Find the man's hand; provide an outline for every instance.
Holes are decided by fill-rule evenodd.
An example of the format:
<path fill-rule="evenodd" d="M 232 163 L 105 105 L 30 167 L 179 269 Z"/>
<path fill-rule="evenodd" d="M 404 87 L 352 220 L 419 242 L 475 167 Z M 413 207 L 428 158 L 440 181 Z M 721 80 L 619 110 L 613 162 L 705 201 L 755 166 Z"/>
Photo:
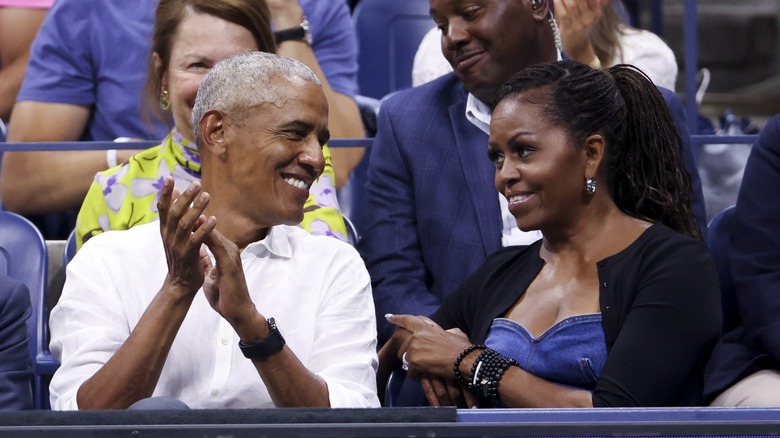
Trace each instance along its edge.
<path fill-rule="evenodd" d="M 212 308 L 230 323 L 242 339 L 257 337 L 257 326 L 265 330 L 268 326 L 262 321 L 258 324 L 258 320 L 263 318 L 256 310 L 249 294 L 243 270 L 239 249 L 236 244 L 228 239 L 215 228 L 207 237 L 205 241 L 215 258 L 215 266 L 210 266 L 207 271 L 203 288 L 207 299 Z"/>
<path fill-rule="evenodd" d="M 210 199 L 208 193 L 202 192 L 200 182 L 193 182 L 181 196 L 174 188 L 173 178 L 169 176 L 165 178 L 158 202 L 158 207 L 160 222 L 160 228 L 168 266 L 168 273 L 165 280 L 173 289 L 185 295 L 194 295 L 203 284 L 205 272 L 210 269 L 211 263 L 202 245 L 205 239 L 215 228 L 216 220 L 214 216 L 206 218 L 202 213 L 208 204 Z"/>

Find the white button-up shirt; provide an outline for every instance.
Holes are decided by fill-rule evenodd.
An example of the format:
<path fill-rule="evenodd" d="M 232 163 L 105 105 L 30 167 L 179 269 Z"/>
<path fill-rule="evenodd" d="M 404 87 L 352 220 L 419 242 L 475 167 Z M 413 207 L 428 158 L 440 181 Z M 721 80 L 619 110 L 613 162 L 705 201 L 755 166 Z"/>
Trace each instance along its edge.
<path fill-rule="evenodd" d="M 248 246 L 240 256 L 252 300 L 263 315 L 274 318 L 288 346 L 306 367 L 327 382 L 331 407 L 377 407 L 379 403 L 376 393 L 376 324 L 369 276 L 359 255 L 350 245 L 329 237 L 314 236 L 296 227 L 278 226 L 271 228 L 267 237 Z M 96 236 L 88 242 L 67 267 L 67 277 L 62 295 L 50 318 L 51 351 L 63 363 L 51 381 L 50 392 L 52 409 L 78 410 L 76 395 L 80 386 L 100 369 L 123 344 L 162 285 L 167 272 L 167 264 L 157 221 L 125 231 L 112 231 Z M 238 347 L 239 338 L 228 322 L 212 309 L 201 290 L 197 293 L 172 345 L 153 396 L 172 396 L 195 408 L 262 408 L 274 406 L 266 388 L 252 361 L 244 357 Z"/>

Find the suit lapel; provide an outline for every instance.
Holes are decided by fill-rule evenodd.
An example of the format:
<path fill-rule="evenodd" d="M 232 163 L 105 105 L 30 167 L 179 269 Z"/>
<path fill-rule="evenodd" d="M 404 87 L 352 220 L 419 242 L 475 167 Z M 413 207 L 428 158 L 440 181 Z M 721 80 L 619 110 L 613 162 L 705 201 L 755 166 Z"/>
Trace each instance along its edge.
<path fill-rule="evenodd" d="M 471 206 L 477 219 L 478 231 L 481 237 L 486 256 L 498 249 L 500 245 L 501 223 L 497 194 L 494 185 L 494 169 L 487 157 L 488 136 L 466 119 L 465 112 L 466 93 L 463 98 L 449 107 L 449 115 L 451 120 L 456 147 L 459 155 L 462 175 L 467 184 Z"/>

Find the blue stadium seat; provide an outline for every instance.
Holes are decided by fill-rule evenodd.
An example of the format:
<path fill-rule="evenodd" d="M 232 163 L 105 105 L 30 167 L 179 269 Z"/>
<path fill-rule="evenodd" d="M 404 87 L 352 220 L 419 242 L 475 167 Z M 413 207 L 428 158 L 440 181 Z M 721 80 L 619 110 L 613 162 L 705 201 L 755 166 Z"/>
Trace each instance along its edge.
<path fill-rule="evenodd" d="M 48 408 L 49 404 L 48 382 L 50 377 L 59 366 L 59 362 L 49 353 L 48 342 L 48 313 L 46 307 L 46 280 L 48 265 L 48 255 L 44 239 L 36 227 L 30 221 L 19 215 L 6 211 L 0 211 L 0 271 L 24 283 L 29 289 L 32 307 L 32 315 L 27 323 L 30 334 L 30 360 L 34 374 L 33 389 L 33 401 L 36 409 Z"/>
<path fill-rule="evenodd" d="M 412 83 L 411 75 L 414 56 L 425 33 L 433 27 L 434 23 L 429 14 L 429 0 L 361 0 L 355 8 L 353 18 L 357 34 L 359 51 L 358 60 L 358 82 L 361 95 L 379 99 L 394 91 L 411 87 Z"/>
<path fill-rule="evenodd" d="M 723 333 L 726 333 L 740 324 L 740 317 L 738 312 L 733 280 L 728 252 L 735 219 L 735 205 L 731 205 L 714 216 L 708 225 L 707 243 L 713 258 L 719 279 L 723 312 Z"/>
<path fill-rule="evenodd" d="M 69 234 L 66 244 L 64 254 L 63 263 L 63 267 L 67 267 L 67 265 L 76 253 L 77 249 L 75 229 Z"/>

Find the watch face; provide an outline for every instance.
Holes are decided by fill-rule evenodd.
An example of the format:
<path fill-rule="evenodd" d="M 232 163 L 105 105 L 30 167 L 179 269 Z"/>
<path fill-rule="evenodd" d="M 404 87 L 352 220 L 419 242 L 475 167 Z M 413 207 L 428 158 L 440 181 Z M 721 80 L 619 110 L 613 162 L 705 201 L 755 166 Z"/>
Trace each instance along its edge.
<path fill-rule="evenodd" d="M 307 17 L 304 16 L 302 22 L 300 26 L 303 30 L 304 32 L 304 38 L 306 42 L 310 45 L 312 45 L 312 34 L 311 36 L 310 26 Z"/>

